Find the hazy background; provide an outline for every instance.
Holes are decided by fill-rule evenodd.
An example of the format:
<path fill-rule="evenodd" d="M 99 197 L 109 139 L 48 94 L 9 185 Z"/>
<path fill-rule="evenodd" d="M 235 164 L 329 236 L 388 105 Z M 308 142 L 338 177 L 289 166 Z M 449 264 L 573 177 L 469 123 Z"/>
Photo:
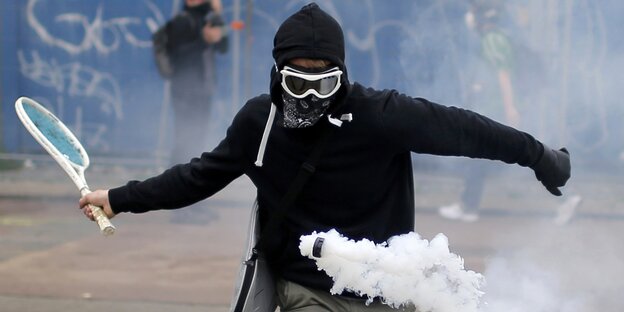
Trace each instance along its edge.
<path fill-rule="evenodd" d="M 181 8 L 182 1 L 145 0 L 129 3 L 125 1 L 30 0 L 2 2 L 2 48 L 1 61 L 2 138 L 3 154 L 37 153 L 41 151 L 20 127 L 12 107 L 14 100 L 21 95 L 33 97 L 56 112 L 79 134 L 93 157 L 152 160 L 163 156 L 170 145 L 170 107 L 166 106 L 165 82 L 158 76 L 152 56 L 150 34 Z M 521 113 L 521 127 L 553 146 L 568 146 L 578 167 L 621 168 L 624 146 L 619 138 L 624 132 L 621 120 L 623 113 L 616 94 L 621 77 L 623 42 L 615 32 L 622 27 L 623 4 L 618 1 L 519 1 L 507 1 L 501 16 L 501 26 L 518 48 L 515 81 L 516 94 L 528 100 L 518 103 Z M 467 107 L 479 111 L 478 105 L 466 99 L 471 87 L 471 75 L 484 64 L 475 45 L 475 35 L 463 23 L 468 1 L 317 1 L 320 5 L 338 19 L 343 26 L 347 42 L 347 63 L 351 80 L 377 88 L 394 88 L 402 92 L 448 105 Z M 248 98 L 267 91 L 273 35 L 280 22 L 307 2 L 303 1 L 223 1 L 227 21 L 242 20 L 248 25 L 244 30 L 232 32 L 230 52 L 217 58 L 219 91 L 213 107 L 212 132 L 208 134 L 207 149 L 221 137 L 234 114 Z"/>
<path fill-rule="evenodd" d="M 623 219 L 624 111 L 619 95 L 624 67 L 624 39 L 619 33 L 624 27 L 624 2 L 615 0 L 508 0 L 499 21 L 518 52 L 514 81 L 521 118 L 520 127 L 552 147 L 566 146 L 572 155 L 573 177 L 563 193 L 583 195 L 584 201 L 571 225 L 556 228 L 551 220 L 561 199 L 550 196 L 526 169 L 511 165 L 489 179 L 482 205 L 483 218 L 474 224 L 454 223 L 438 218 L 437 207 L 457 199 L 463 187 L 458 173 L 465 161 L 414 154 L 418 233 L 429 239 L 441 231 L 449 236 L 451 250 L 466 258 L 467 266 L 484 274 L 488 282 L 487 297 L 490 311 L 621 311 L 624 304 L 618 295 L 624 287 L 624 251 L 620 239 Z M 90 224 L 79 227 L 35 216 L 28 222 L 8 218 L 51 205 L 45 200 L 66 189 L 73 204 L 74 188 L 52 163 L 53 178 L 21 166 L 23 160 L 50 165 L 50 159 L 23 128 L 14 113 L 14 100 L 23 95 L 36 99 L 56 113 L 78 134 L 92 158 L 94 186 L 109 187 L 158 172 L 166 162 L 171 142 L 171 114 L 165 83 L 158 75 L 152 55 L 150 34 L 181 8 L 182 0 L 25 0 L 0 1 L 0 104 L 0 183 L 0 237 L 5 252 L 0 271 L 5 280 L 21 280 L 24 272 L 33 273 L 28 277 L 54 290 L 61 283 L 84 285 L 74 272 L 91 273 L 88 269 L 66 263 L 62 257 L 79 256 L 75 245 L 60 245 L 87 233 L 96 234 Z M 471 96 L 475 76 L 486 71 L 475 33 L 468 29 L 464 21 L 469 2 L 456 0 L 337 0 L 316 2 L 342 23 L 347 43 L 347 63 L 350 79 L 375 88 L 394 88 L 403 93 L 437 102 L 481 111 L 479 97 Z M 169 226 L 161 213 L 116 218 L 122 239 L 110 240 L 100 252 L 115 254 L 115 262 L 101 268 L 102 272 L 117 274 L 117 279 L 89 283 L 111 298 L 151 298 L 121 276 L 155 278 L 151 269 L 163 274 L 159 283 L 137 283 L 158 288 L 178 300 L 204 304 L 213 299 L 184 296 L 186 281 L 172 287 L 170 283 L 181 275 L 205 271 L 205 266 L 224 273 L 222 262 L 236 268 L 240 241 L 231 246 L 216 237 L 243 239 L 246 223 L 241 221 L 254 196 L 250 183 L 242 179 L 209 202 L 218 213 L 218 221 L 202 228 Z M 247 28 L 231 34 L 229 53 L 217 57 L 218 92 L 214 100 L 210 131 L 201 141 L 208 151 L 222 137 L 232 118 L 248 98 L 267 91 L 273 35 L 281 22 L 308 1 L 223 1 L 226 21 L 244 20 Z M 217 278 L 209 271 L 197 276 L 197 290 Z M 41 200 L 27 211 L 25 201 L 6 202 L 14 197 Z M 29 252 L 50 247 L 52 256 L 61 256 L 57 263 L 47 258 L 48 254 Z M 146 271 L 123 262 L 137 258 L 146 263 Z M 25 266 L 17 267 L 19 251 L 29 256 Z M 150 233 L 160 234 L 163 229 L 168 233 L 165 240 L 155 241 Z M 97 259 L 98 253 L 85 246 L 82 253 Z M 79 222 L 85 221 L 72 210 L 66 217 Z M 215 250 L 229 254 L 213 261 Z M 12 233 L 28 242 L 9 239 Z M 7 283 L 1 293 L 13 293 Z M 188 262 L 174 258 L 193 255 Z M 232 275 L 221 278 L 230 283 Z"/>

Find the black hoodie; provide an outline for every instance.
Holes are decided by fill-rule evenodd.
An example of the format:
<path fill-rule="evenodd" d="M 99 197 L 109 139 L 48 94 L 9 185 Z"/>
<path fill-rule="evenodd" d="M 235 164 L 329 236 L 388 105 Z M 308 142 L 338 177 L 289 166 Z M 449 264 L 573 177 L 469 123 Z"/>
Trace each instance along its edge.
<path fill-rule="evenodd" d="M 167 38 L 167 51 L 174 70 L 171 80 L 171 92 L 175 102 L 182 99 L 195 104 L 200 99 L 205 99 L 213 94 L 216 81 L 215 57 L 216 53 L 225 53 L 228 48 L 228 39 L 225 35 L 218 42 L 210 44 L 203 39 L 202 32 L 203 27 L 208 23 L 214 26 L 224 26 L 223 18 L 212 9 L 210 1 L 197 6 L 190 7 L 185 4 L 182 12 L 178 14 L 167 23 L 165 27 Z"/>
<path fill-rule="evenodd" d="M 374 90 L 355 83 L 345 93 L 340 106 L 334 109 L 332 124 L 328 118 L 307 129 L 288 129 L 281 126 L 281 113 L 272 114 L 271 96 L 265 94 L 249 100 L 234 119 L 224 139 L 213 151 L 204 153 L 189 163 L 176 166 L 155 177 L 142 181 L 131 181 L 125 186 L 110 190 L 109 199 L 115 213 L 179 208 L 211 196 L 243 174 L 247 175 L 256 187 L 262 222 L 273 212 L 314 145 L 319 128 L 336 127 L 341 116 L 352 116 L 351 122 L 346 117 L 329 140 L 315 172 L 290 210 L 278 234 L 267 238 L 270 248 L 266 251 L 268 259 L 279 277 L 307 286 L 328 291 L 332 285 L 331 279 L 323 272 L 318 270 L 314 262 L 299 254 L 299 236 L 334 228 L 351 239 L 358 240 L 365 238 L 380 243 L 395 235 L 407 233 L 414 230 L 414 191 L 411 152 L 485 158 L 528 166 L 535 164 L 543 153 L 543 145 L 528 134 L 503 125 L 473 112 L 453 107 L 449 107 L 401 94 L 393 90 Z M 314 5 L 307 6 L 288 20 L 296 19 L 301 25 L 297 31 L 287 30 L 290 34 L 282 38 L 281 27 L 276 38 L 274 55 L 279 66 L 295 53 L 285 43 L 292 39 L 298 50 L 319 55 L 323 53 L 322 39 L 315 35 L 328 16 Z M 316 40 L 300 40 L 310 36 Z M 332 62 L 340 62 L 344 59 L 339 57 Z M 297 56 L 311 56 L 305 53 Z"/>

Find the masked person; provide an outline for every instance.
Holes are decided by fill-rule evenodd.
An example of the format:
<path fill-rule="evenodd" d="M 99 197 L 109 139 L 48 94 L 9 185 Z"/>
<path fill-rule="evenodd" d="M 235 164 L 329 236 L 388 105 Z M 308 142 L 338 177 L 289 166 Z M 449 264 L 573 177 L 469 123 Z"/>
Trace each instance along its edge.
<path fill-rule="evenodd" d="M 570 161 L 566 150 L 552 150 L 528 134 L 498 123 L 471 111 L 441 105 L 390 90 L 375 90 L 349 81 L 346 67 L 343 31 L 336 20 L 313 3 L 307 5 L 284 21 L 275 34 L 270 87 L 270 94 L 263 94 L 249 100 L 236 115 L 225 136 L 216 148 L 185 164 L 177 165 L 156 176 L 143 181 L 130 181 L 127 185 L 107 190 L 98 190 L 82 198 L 79 204 L 86 216 L 93 219 L 87 203 L 101 206 L 110 217 L 125 212 L 140 213 L 161 209 L 176 209 L 211 196 L 242 175 L 247 175 L 256 187 L 261 224 L 265 224 L 276 212 L 285 193 L 319 139 L 331 128 L 314 171 L 273 236 L 264 237 L 263 252 L 276 280 L 276 297 L 281 311 L 389 311 L 393 309 L 376 300 L 369 306 L 364 305 L 366 300 L 348 292 L 330 296 L 331 278 L 317 268 L 314 262 L 298 253 L 299 237 L 318 231 L 336 230 L 355 241 L 365 238 L 380 244 L 393 236 L 414 231 L 414 191 L 411 152 L 490 159 L 532 168 L 537 178 L 553 194 L 560 195 L 558 188 L 564 185 L 570 176 Z"/>

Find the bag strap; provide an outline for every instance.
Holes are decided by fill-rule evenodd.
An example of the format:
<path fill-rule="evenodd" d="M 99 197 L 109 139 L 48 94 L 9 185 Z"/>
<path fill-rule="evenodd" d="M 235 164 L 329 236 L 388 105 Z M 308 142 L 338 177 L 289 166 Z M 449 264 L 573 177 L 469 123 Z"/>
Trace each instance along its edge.
<path fill-rule="evenodd" d="M 262 249 L 265 240 L 264 238 L 274 233 L 285 218 L 288 212 L 287 208 L 293 204 L 311 175 L 315 172 L 318 160 L 330 136 L 335 130 L 336 126 L 329 124 L 324 130 L 307 160 L 301 166 L 296 177 L 287 192 L 282 199 L 273 215 L 266 224 L 253 250 L 252 260 L 257 257 L 258 251 Z"/>

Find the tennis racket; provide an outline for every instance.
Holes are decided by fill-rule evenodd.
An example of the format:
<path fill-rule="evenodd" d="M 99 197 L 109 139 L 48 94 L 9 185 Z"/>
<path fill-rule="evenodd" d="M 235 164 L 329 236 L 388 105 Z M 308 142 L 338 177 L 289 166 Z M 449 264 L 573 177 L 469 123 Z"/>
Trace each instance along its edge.
<path fill-rule="evenodd" d="M 91 192 L 86 182 L 84 171 L 89 167 L 89 157 L 85 150 L 79 141 L 69 129 L 54 115 L 41 105 L 30 98 L 24 97 L 20 97 L 15 104 L 16 111 L 19 118 L 25 127 L 36 140 L 57 162 L 64 170 L 78 188 L 82 196 Z M 116 229 L 100 207 L 89 205 L 95 219 L 101 231 L 105 236 L 112 235 Z"/>

